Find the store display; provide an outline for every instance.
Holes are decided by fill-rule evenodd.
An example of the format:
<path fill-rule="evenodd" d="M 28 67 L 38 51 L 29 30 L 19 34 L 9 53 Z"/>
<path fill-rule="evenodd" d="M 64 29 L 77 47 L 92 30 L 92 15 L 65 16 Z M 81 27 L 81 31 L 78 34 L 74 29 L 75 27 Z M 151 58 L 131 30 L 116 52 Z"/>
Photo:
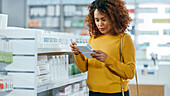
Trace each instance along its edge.
<path fill-rule="evenodd" d="M 5 41 L 4 41 L 4 37 L 0 40 L 4 42 L 3 44 L 6 44 L 4 48 L 8 48 L 4 51 L 7 52 L 13 52 L 12 57 L 13 55 L 13 62 L 8 66 L 5 69 L 9 71 L 9 75 L 13 76 L 14 84 L 13 83 L 14 88 L 11 94 L 14 92 L 17 96 L 24 96 L 21 94 L 25 94 L 25 91 L 29 91 L 29 93 L 27 93 L 27 96 L 35 96 L 39 93 L 66 85 L 81 81 L 86 79 L 86 74 L 82 74 L 78 69 L 76 65 L 73 61 L 74 60 L 70 61 L 71 52 L 71 47 L 70 49 L 69 45 L 72 41 L 76 42 L 78 41 L 84 43 L 88 41 L 87 37 L 83 36 L 77 36 L 73 34 L 47 31 L 43 30 L 33 29 L 9 28 L 11 29 L 0 30 L 0 35 L 3 36 L 10 37 L 9 41 L 13 40 L 9 43 Z M 8 63 L 8 54 L 7 54 L 4 62 Z M 15 93 L 19 88 L 23 88 L 22 89 L 19 93 Z M 72 64 L 71 71 L 70 71 L 70 67 L 68 67 Z M 3 49 L 2 51 L 1 51 L 4 55 Z M 69 75 L 70 73 L 69 72 L 73 72 Z M 1 45 L 2 46 L 2 43 L 0 43 Z"/>

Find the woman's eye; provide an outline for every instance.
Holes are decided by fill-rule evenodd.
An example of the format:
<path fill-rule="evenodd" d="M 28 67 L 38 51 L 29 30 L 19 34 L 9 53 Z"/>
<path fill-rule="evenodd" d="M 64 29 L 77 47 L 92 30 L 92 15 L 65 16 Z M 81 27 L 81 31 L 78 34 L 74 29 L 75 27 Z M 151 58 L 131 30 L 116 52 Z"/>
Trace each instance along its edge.
<path fill-rule="evenodd" d="M 99 22 L 99 20 L 96 20 L 96 22 Z"/>

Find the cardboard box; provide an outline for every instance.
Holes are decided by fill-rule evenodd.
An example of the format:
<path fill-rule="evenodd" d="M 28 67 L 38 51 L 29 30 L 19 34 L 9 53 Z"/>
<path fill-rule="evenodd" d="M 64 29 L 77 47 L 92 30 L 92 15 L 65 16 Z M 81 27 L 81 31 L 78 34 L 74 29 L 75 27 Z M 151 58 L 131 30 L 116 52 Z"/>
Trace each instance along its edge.
<path fill-rule="evenodd" d="M 148 85 L 140 84 L 139 87 L 139 96 L 164 96 L 164 85 Z M 137 86 L 134 84 L 129 84 L 129 88 L 130 96 L 137 96 Z"/>

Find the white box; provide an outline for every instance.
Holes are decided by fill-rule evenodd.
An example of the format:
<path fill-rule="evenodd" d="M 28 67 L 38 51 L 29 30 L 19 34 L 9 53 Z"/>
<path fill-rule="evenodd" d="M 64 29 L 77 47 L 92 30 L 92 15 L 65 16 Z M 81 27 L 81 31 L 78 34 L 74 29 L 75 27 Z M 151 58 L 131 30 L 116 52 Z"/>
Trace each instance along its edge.
<path fill-rule="evenodd" d="M 38 79 L 37 85 L 39 86 L 42 85 L 49 83 L 50 83 L 50 75 L 48 74 L 46 75 L 42 75 L 37 77 Z"/>
<path fill-rule="evenodd" d="M 76 83 L 72 85 L 73 92 L 76 92 L 80 90 L 80 83 Z"/>
<path fill-rule="evenodd" d="M 7 29 L 8 16 L 9 15 L 1 14 L 0 15 L 0 29 Z"/>
<path fill-rule="evenodd" d="M 41 65 L 37 66 L 38 70 L 38 74 L 36 75 L 40 75 L 50 73 L 49 66 L 49 64 L 44 64 L 46 65 Z"/>
<path fill-rule="evenodd" d="M 37 59 L 37 65 L 45 64 L 49 64 L 48 63 L 47 55 L 40 55 L 42 56 L 38 56 Z"/>

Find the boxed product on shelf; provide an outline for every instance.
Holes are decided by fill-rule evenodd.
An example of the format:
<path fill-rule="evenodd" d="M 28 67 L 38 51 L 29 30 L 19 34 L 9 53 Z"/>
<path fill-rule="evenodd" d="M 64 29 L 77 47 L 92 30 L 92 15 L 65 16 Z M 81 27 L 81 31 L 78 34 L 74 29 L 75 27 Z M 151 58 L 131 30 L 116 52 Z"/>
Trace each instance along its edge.
<path fill-rule="evenodd" d="M 47 15 L 50 16 L 54 16 L 55 14 L 54 15 L 55 10 L 55 6 L 50 5 L 48 6 L 47 7 Z"/>
<path fill-rule="evenodd" d="M 37 68 L 37 75 L 48 74 L 50 72 L 49 65 L 50 64 L 46 64 L 42 65 L 38 65 Z"/>
<path fill-rule="evenodd" d="M 13 89 L 13 79 L 11 75 L 0 75 L 0 92 L 3 91 L 8 91 Z"/>
<path fill-rule="evenodd" d="M 82 7 L 82 15 L 85 16 L 88 14 L 88 8 L 86 7 Z"/>
<path fill-rule="evenodd" d="M 64 22 L 64 26 L 67 27 L 71 27 L 72 20 L 65 20 Z"/>
<path fill-rule="evenodd" d="M 73 64 L 69 64 L 68 66 L 68 70 L 69 76 L 74 75 L 74 73 Z"/>
<path fill-rule="evenodd" d="M 73 92 L 76 92 L 80 90 L 80 83 L 74 83 L 73 85 L 72 83 L 72 88 Z"/>
<path fill-rule="evenodd" d="M 37 58 L 37 65 L 48 64 L 48 62 L 47 55 L 39 55 Z"/>
<path fill-rule="evenodd" d="M 74 75 L 81 73 L 81 71 L 80 71 L 75 63 L 70 63 L 72 64 L 68 64 L 68 72 L 69 76 Z"/>
<path fill-rule="evenodd" d="M 8 38 L 4 36 L 0 36 L 0 62 L 8 63 L 12 63 L 13 61 L 13 55 L 12 48 L 12 44 L 9 40 L 8 42 Z M 2 41 L 2 39 L 3 39 L 3 40 Z"/>
<path fill-rule="evenodd" d="M 82 88 L 86 87 L 86 81 L 84 80 L 80 82 L 80 88 Z"/>
<path fill-rule="evenodd" d="M 67 16 L 73 16 L 75 14 L 76 10 L 76 6 L 70 5 L 66 6 L 64 6 L 64 15 Z"/>
<path fill-rule="evenodd" d="M 41 23 L 42 25 L 42 20 L 40 19 L 29 19 L 28 22 L 29 27 L 32 28 L 37 27 L 37 28 L 42 26 Z"/>
<path fill-rule="evenodd" d="M 53 28 L 58 27 L 59 27 L 58 21 L 59 23 L 59 18 L 55 17 L 47 17 L 46 20 L 46 27 L 52 28 L 55 27 Z"/>
<path fill-rule="evenodd" d="M 35 7 L 37 8 L 32 7 L 31 9 L 30 7 L 30 11 L 29 15 L 30 13 L 30 17 L 42 17 L 46 15 L 46 11 L 45 7 Z"/>
<path fill-rule="evenodd" d="M 72 85 L 67 85 L 66 87 L 59 91 L 59 96 L 69 96 L 72 92 Z"/>
<path fill-rule="evenodd" d="M 49 83 L 50 83 L 50 75 L 48 74 L 44 75 L 37 76 L 38 81 L 37 79 L 37 86 L 43 85 Z"/>
<path fill-rule="evenodd" d="M 2 14 L 0 14 L 0 29 L 7 29 L 8 17 L 8 15 Z"/>
<path fill-rule="evenodd" d="M 60 16 L 60 6 L 58 5 L 56 5 L 55 11 L 55 15 L 58 16 Z"/>

